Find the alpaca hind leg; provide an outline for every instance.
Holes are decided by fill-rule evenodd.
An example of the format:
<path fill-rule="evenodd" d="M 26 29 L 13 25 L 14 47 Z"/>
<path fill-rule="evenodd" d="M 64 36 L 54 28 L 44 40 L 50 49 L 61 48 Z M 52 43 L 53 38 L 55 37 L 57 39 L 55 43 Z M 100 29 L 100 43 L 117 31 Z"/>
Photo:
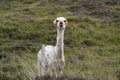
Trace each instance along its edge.
<path fill-rule="evenodd" d="M 42 65 L 41 70 L 41 75 L 42 77 L 45 76 L 45 69 Z"/>
<path fill-rule="evenodd" d="M 41 75 L 41 73 L 40 64 L 38 62 L 38 77 L 42 76 Z"/>
<path fill-rule="evenodd" d="M 45 75 L 45 70 L 44 66 L 43 66 L 38 63 L 38 76 L 40 76 L 40 77 Z"/>

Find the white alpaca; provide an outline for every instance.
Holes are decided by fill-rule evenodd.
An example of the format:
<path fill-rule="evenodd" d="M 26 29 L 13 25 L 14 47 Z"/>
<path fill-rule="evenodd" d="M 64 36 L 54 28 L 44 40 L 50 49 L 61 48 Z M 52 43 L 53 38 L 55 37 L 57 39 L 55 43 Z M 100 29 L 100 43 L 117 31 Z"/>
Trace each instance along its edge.
<path fill-rule="evenodd" d="M 48 75 L 53 76 L 54 74 L 57 78 L 57 76 L 61 76 L 62 72 L 62 70 L 65 64 L 64 51 L 64 41 L 63 43 L 64 37 L 64 33 L 67 21 L 64 17 L 58 17 L 53 23 L 57 25 L 57 41 L 56 46 L 48 45 L 47 46 L 43 45 L 41 50 L 39 51 L 37 56 L 38 58 L 38 76 L 44 76 Z"/>

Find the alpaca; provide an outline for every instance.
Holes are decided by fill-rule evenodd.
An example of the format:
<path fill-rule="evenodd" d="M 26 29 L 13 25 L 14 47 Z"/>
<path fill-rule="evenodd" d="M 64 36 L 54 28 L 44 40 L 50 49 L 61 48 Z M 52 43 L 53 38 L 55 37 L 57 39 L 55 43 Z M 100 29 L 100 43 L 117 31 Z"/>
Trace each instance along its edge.
<path fill-rule="evenodd" d="M 64 33 L 67 21 L 64 17 L 58 17 L 58 18 L 53 21 L 53 22 L 57 27 L 57 39 L 56 46 L 48 45 L 47 46 L 43 45 L 42 46 L 41 50 L 39 51 L 37 56 L 38 58 L 38 76 L 46 76 L 46 75 L 58 77 L 59 76 L 61 76 L 62 72 L 63 69 L 65 64 L 64 49 L 64 41 L 63 43 L 64 37 Z"/>

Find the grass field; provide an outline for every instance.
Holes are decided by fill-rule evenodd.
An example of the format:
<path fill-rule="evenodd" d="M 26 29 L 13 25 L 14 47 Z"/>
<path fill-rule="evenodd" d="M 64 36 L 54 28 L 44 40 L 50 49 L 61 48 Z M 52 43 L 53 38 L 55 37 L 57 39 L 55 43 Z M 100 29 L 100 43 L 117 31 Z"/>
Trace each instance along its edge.
<path fill-rule="evenodd" d="M 53 24 L 54 19 L 59 16 L 63 16 L 67 18 L 68 22 L 65 33 L 65 38 L 64 42 L 65 46 L 65 52 L 66 64 L 64 70 L 64 74 L 71 78 L 77 76 L 75 77 L 80 77 L 81 80 L 120 80 L 120 0 L 56 0 L 8 0 L 1 0 L 0 3 L 0 80 L 34 80 L 37 75 L 37 53 L 41 47 L 41 44 L 50 44 L 55 45 L 56 41 L 56 28 Z M 67 79 L 70 80 L 76 80 L 74 79 Z"/>

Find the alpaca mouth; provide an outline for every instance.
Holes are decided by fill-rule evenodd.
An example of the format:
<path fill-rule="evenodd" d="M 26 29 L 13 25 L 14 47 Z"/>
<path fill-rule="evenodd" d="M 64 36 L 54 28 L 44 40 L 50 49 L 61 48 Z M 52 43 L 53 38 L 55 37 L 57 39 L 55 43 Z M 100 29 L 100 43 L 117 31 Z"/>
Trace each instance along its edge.
<path fill-rule="evenodd" d="M 61 28 L 64 26 L 61 24 L 60 27 Z"/>

